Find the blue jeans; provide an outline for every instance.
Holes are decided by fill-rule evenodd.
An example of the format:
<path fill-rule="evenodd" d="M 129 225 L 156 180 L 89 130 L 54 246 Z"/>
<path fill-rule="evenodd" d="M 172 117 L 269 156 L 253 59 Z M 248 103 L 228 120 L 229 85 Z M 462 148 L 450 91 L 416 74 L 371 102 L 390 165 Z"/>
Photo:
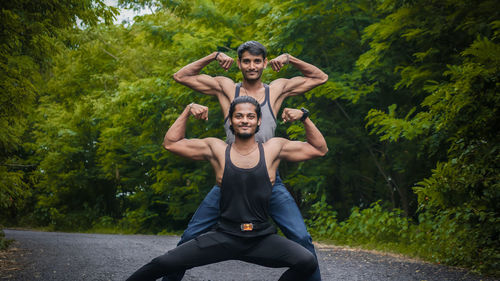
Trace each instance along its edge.
<path fill-rule="evenodd" d="M 270 201 L 270 215 L 287 238 L 301 245 L 311 252 L 317 259 L 311 236 L 308 232 L 302 216 L 293 198 L 286 188 L 277 173 Z M 178 245 L 182 244 L 212 229 L 218 221 L 219 213 L 220 187 L 216 185 L 212 189 L 207 195 L 200 205 L 190 221 L 187 228 L 184 232 Z M 162 281 L 180 281 L 186 272 L 178 272 L 175 274 L 170 274 L 164 277 Z M 321 281 L 319 267 L 307 281 Z"/>

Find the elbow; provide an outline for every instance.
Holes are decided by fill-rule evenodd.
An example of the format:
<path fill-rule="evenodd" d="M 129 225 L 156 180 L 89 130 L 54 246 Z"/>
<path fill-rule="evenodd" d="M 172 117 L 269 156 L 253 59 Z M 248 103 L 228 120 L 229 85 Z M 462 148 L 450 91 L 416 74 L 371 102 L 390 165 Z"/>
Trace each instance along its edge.
<path fill-rule="evenodd" d="M 173 78 L 176 82 L 181 83 L 181 77 L 178 72 L 177 72 L 173 74 Z"/>
<path fill-rule="evenodd" d="M 329 151 L 327 146 L 325 144 L 324 147 L 323 145 L 319 151 L 320 153 L 320 157 L 322 157 L 326 155 L 328 151 Z"/>
<path fill-rule="evenodd" d="M 310 160 L 311 159 L 313 159 L 322 157 L 326 155 L 328 151 L 328 148 L 326 144 L 322 145 L 316 146 L 314 151 L 312 152 Z"/>
<path fill-rule="evenodd" d="M 168 151 L 171 151 L 173 146 L 173 142 L 169 141 L 170 140 L 165 139 L 162 145 L 163 145 L 163 148 Z"/>
<path fill-rule="evenodd" d="M 187 77 L 186 75 L 181 73 L 181 70 L 177 71 L 177 72 L 173 74 L 173 79 L 177 82 L 184 85 Z"/>
<path fill-rule="evenodd" d="M 319 80 L 320 85 L 325 84 L 328 80 L 329 76 L 327 74 L 323 72 Z"/>

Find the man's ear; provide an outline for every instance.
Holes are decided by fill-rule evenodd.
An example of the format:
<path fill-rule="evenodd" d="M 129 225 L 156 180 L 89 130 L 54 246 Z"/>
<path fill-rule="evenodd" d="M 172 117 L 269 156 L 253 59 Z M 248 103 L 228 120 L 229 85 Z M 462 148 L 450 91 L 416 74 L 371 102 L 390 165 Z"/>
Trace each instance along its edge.
<path fill-rule="evenodd" d="M 266 57 L 264 60 L 264 68 L 267 68 L 268 60 Z"/>
<path fill-rule="evenodd" d="M 238 57 L 237 62 L 238 67 L 241 71 L 241 67 L 240 63 L 241 63 L 239 58 Z"/>
<path fill-rule="evenodd" d="M 262 118 L 259 118 L 258 122 L 258 126 L 262 125 L 261 124 L 261 122 Z"/>

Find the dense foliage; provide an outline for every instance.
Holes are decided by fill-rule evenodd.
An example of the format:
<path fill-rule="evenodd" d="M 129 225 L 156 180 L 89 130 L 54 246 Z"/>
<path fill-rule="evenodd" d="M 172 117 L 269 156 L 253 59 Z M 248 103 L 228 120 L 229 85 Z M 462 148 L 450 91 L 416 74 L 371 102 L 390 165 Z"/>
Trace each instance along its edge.
<path fill-rule="evenodd" d="M 145 7 L 154 13 L 135 18 L 133 24 L 107 25 L 115 10 L 98 1 L 54 1 L 44 2 L 20 1 L 2 4 L 1 86 L 0 147 L 0 205 L 3 223 L 48 226 L 54 229 L 78 230 L 119 228 L 127 232 L 157 233 L 182 230 L 214 182 L 209 164 L 184 160 L 164 151 L 161 146 L 164 133 L 185 105 L 193 101 L 210 107 L 209 121 L 189 121 L 188 137 L 223 136 L 221 111 L 215 99 L 192 91 L 172 80 L 172 74 L 186 64 L 219 49 L 236 58 L 236 47 L 246 40 L 258 40 L 268 47 L 270 59 L 286 51 L 321 68 L 330 78 L 327 83 L 301 96 L 285 100 L 285 107 L 308 107 L 315 122 L 325 135 L 330 151 L 325 158 L 298 164 L 282 163 L 280 172 L 307 219 L 311 232 L 317 237 L 357 245 L 379 245 L 439 262 L 469 267 L 494 274 L 499 265 L 500 154 L 499 137 L 500 19 L 496 1 L 435 0 L 413 1 L 392 0 L 316 1 L 299 0 L 273 1 L 246 0 L 220 1 L 199 0 L 167 1 L 136 0 L 119 2 L 125 7 L 136 8 Z M 202 71 L 210 75 L 226 75 L 237 81 L 242 77 L 235 65 L 226 73 L 213 62 Z M 278 135 L 303 140 L 302 126 L 278 124 Z M 265 82 L 301 74 L 288 65 L 279 73 L 266 69 L 263 78 Z"/>

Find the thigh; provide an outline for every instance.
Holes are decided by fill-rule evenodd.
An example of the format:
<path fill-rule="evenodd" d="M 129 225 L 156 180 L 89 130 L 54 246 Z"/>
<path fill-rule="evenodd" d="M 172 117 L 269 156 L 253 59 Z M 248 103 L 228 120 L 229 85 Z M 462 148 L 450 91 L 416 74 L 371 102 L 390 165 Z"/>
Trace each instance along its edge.
<path fill-rule="evenodd" d="M 241 260 L 268 267 L 292 267 L 302 263 L 305 261 L 314 261 L 314 257 L 311 252 L 300 245 L 290 240 L 276 234 L 272 234 L 265 237 L 242 257 Z"/>
<path fill-rule="evenodd" d="M 194 267 L 217 262 L 229 259 L 231 251 L 225 251 L 225 246 L 221 243 L 213 243 L 218 240 L 218 236 L 216 232 L 211 232 L 202 235 L 198 238 L 207 238 L 205 240 L 201 239 L 201 243 L 196 239 L 189 241 L 162 255 L 155 258 L 132 274 L 127 280 L 129 281 L 144 280 L 155 280 L 167 274 L 172 274 Z"/>
<path fill-rule="evenodd" d="M 201 234 L 210 230 L 217 222 L 219 218 L 220 212 L 219 201 L 220 203 L 220 188 L 216 184 L 211 190 L 204 199 L 191 219 L 186 230 L 184 232 L 179 243 L 179 245 L 188 241 L 196 237 Z"/>
<path fill-rule="evenodd" d="M 171 250 L 165 255 L 158 257 L 158 261 L 164 266 L 169 269 L 169 272 L 182 270 L 227 260 L 234 257 L 234 253 L 231 248 L 232 241 L 227 238 L 223 233 L 212 231 L 211 232 L 205 233 Z"/>

